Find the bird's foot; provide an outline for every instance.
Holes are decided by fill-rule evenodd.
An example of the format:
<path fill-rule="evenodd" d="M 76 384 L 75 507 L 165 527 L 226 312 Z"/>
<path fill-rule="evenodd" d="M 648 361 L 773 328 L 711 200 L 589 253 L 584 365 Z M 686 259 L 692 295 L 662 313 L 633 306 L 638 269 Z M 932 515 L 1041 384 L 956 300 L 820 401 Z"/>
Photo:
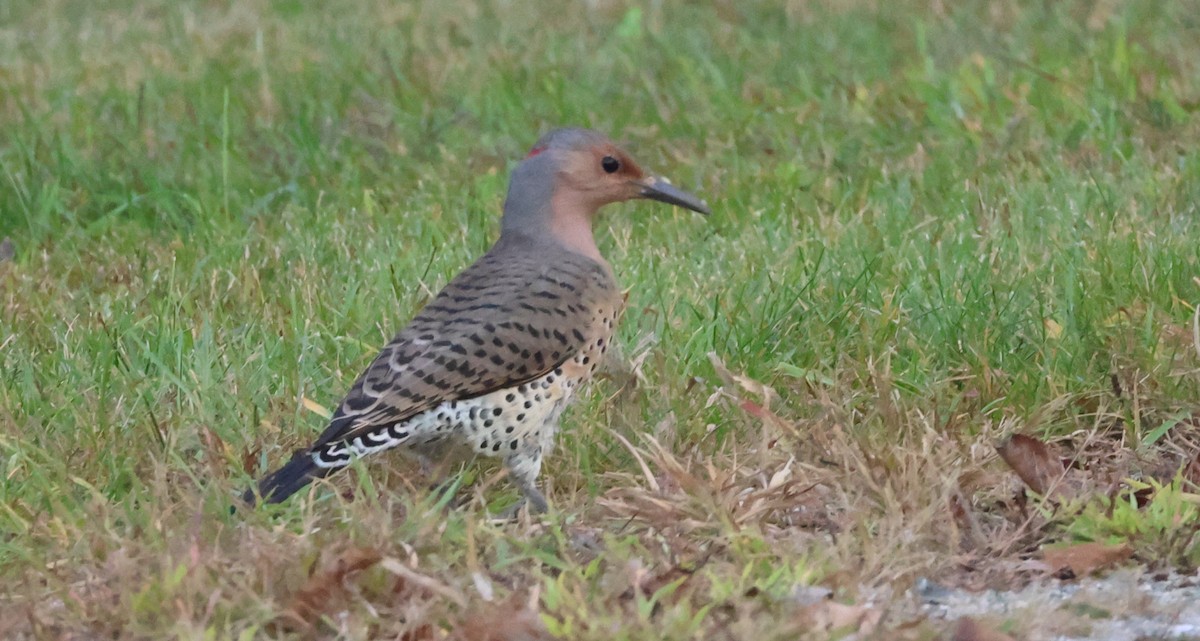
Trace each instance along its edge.
<path fill-rule="evenodd" d="M 494 520 L 506 522 L 516 520 L 522 509 L 528 506 L 529 510 L 531 514 L 545 514 L 548 510 L 548 504 L 544 496 L 539 490 L 534 487 L 521 487 L 524 496 L 515 503 L 497 514 L 494 518 Z"/>
<path fill-rule="evenodd" d="M 510 522 L 517 520 L 522 509 L 526 506 L 527 502 L 525 498 L 521 498 L 512 505 L 497 513 L 490 520 L 503 523 Z"/>

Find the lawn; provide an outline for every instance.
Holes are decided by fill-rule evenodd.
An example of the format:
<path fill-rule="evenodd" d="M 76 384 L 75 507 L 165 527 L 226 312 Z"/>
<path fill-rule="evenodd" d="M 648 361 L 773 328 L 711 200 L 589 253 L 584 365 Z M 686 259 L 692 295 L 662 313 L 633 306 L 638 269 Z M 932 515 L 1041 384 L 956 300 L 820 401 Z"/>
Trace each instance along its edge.
<path fill-rule="evenodd" d="M 396 2 L 11 0 L 0 4 L 0 240 L 0 412 L 0 637 L 21 639 L 334 637 L 352 639 L 780 639 L 879 634 L 884 638 L 937 639 L 950 625 L 906 605 L 908 590 L 923 580 L 972 587 L 1066 580 L 1025 571 L 1047 544 L 1128 544 L 1134 567 L 1192 572 L 1200 559 L 1195 509 L 1200 387 L 1200 6 L 1195 2 L 652 2 Z M 382 456 L 279 506 L 230 513 L 237 492 L 313 438 L 358 372 L 424 302 L 495 240 L 508 173 L 543 131 L 566 124 L 596 127 L 623 142 L 642 163 L 710 201 L 713 217 L 641 202 L 608 208 L 597 228 L 600 245 L 629 294 L 616 357 L 565 417 L 563 434 L 543 473 L 551 513 L 506 524 L 487 519 L 518 496 L 488 463 L 444 470 L 463 485 L 455 497 L 429 492 L 430 480 L 402 456 Z M 994 446 L 1017 433 L 1070 461 L 1076 489 L 1057 500 L 1026 492 Z M 1034 617 L 1005 614 L 983 623 L 1018 637 L 1040 638 Z"/>

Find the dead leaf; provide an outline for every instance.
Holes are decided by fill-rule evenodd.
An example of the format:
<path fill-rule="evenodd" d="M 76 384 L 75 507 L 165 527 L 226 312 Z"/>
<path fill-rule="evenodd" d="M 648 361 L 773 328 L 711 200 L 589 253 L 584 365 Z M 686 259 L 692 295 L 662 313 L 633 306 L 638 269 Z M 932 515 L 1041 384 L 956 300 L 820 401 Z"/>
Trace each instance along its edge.
<path fill-rule="evenodd" d="M 626 601 L 634 598 L 636 592 L 647 598 L 652 597 L 665 587 L 677 581 L 681 584 L 687 582 L 697 570 L 703 567 L 708 562 L 708 557 L 704 557 L 690 567 L 675 565 L 657 573 L 652 573 L 635 560 L 629 564 L 628 570 L 631 587 L 623 592 L 619 598 Z"/>
<path fill-rule="evenodd" d="M 778 394 L 772 387 L 743 375 L 731 372 L 715 352 L 709 352 L 708 357 L 712 366 L 723 383 L 723 387 L 718 388 L 708 400 L 708 406 L 722 396 L 731 399 L 739 408 L 760 421 L 765 425 L 788 434 L 796 435 L 796 430 L 794 425 L 774 412 L 771 407 L 779 398 Z M 737 393 L 737 388 L 748 394 L 760 398 L 762 403 L 744 398 Z"/>
<path fill-rule="evenodd" d="M 1183 479 L 1188 483 L 1197 488 L 1200 488 L 1200 453 L 1197 453 L 1184 468 L 1181 474 Z"/>
<path fill-rule="evenodd" d="M 287 612 L 276 620 L 277 624 L 287 629 L 309 628 L 319 621 L 322 616 L 334 612 L 339 605 L 343 603 L 348 592 L 347 579 L 377 564 L 383 558 L 380 553 L 372 549 L 354 548 L 343 553 L 328 567 L 310 576 L 304 587 L 294 596 Z"/>
<path fill-rule="evenodd" d="M 261 445 L 256 445 L 253 447 L 248 446 L 243 449 L 241 460 L 243 471 L 249 476 L 255 476 L 258 466 L 258 459 L 261 452 Z"/>
<path fill-rule="evenodd" d="M 709 352 L 708 357 L 714 369 L 720 378 L 727 384 L 735 384 L 747 392 L 762 399 L 762 409 L 769 411 L 772 404 L 778 398 L 778 394 L 772 387 L 745 376 L 731 372 L 715 352 Z"/>
<path fill-rule="evenodd" d="M 418 587 L 431 593 L 439 595 L 461 607 L 466 606 L 466 599 L 462 594 L 453 588 L 433 578 L 411 569 L 404 563 L 398 559 L 391 557 L 377 559 L 382 568 L 399 578 L 395 591 L 399 592 L 407 588 Z"/>
<path fill-rule="evenodd" d="M 1068 569 L 1078 578 L 1123 562 L 1132 556 L 1133 551 L 1129 543 L 1111 544 L 1095 542 L 1077 544 L 1051 548 L 1043 548 L 1043 556 L 1052 573 L 1061 571 L 1064 567 Z"/>
<path fill-rule="evenodd" d="M 306 396 L 302 396 L 301 401 L 303 406 L 310 411 L 325 419 L 329 419 L 332 415 L 332 412 L 322 405 L 311 399 Z"/>
<path fill-rule="evenodd" d="M 1055 320 L 1051 318 L 1045 318 L 1043 322 L 1047 338 L 1054 340 L 1061 337 L 1063 330 L 1062 326 Z"/>
<path fill-rule="evenodd" d="M 951 641 L 1015 641 L 1008 635 L 995 630 L 988 626 L 982 624 L 969 617 L 963 617 L 958 620 L 951 637 Z"/>
<path fill-rule="evenodd" d="M 1017 474 L 1022 481 L 1036 493 L 1045 496 L 1058 485 L 1065 473 L 1061 460 L 1051 452 L 1048 446 L 1038 439 L 1024 434 L 1016 434 L 996 447 L 1001 457 Z"/>
<path fill-rule="evenodd" d="M 949 498 L 949 509 L 954 523 L 960 531 L 962 539 L 961 543 L 965 550 L 981 549 L 986 546 L 987 542 L 970 503 L 961 491 L 955 490 Z"/>
<path fill-rule="evenodd" d="M 226 477 L 228 468 L 225 464 L 226 457 L 231 448 L 211 427 L 205 426 L 199 430 L 202 443 L 204 447 L 204 453 L 210 467 L 210 473 L 220 478 Z"/>
<path fill-rule="evenodd" d="M 845 630 L 854 631 L 867 636 L 871 635 L 882 618 L 882 610 L 875 609 L 860 605 L 845 605 L 832 600 L 824 600 L 804 606 L 797 610 L 795 617 L 796 622 L 801 629 L 812 631 L 824 631 Z"/>
<path fill-rule="evenodd" d="M 536 607 L 538 596 L 536 591 L 525 600 L 515 592 L 503 601 L 495 604 L 486 603 L 466 616 L 464 620 L 452 634 L 450 638 L 456 641 L 550 641 L 554 639 L 546 628 Z"/>

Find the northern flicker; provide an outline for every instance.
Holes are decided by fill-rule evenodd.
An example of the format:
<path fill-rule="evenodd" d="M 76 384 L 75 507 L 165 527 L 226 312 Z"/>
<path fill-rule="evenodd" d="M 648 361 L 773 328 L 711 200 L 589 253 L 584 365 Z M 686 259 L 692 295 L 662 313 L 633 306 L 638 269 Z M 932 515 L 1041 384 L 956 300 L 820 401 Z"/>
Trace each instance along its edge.
<path fill-rule="evenodd" d="M 595 130 L 560 128 L 543 136 L 513 171 L 503 211 L 500 237 L 486 254 L 456 277 L 393 338 L 355 382 L 319 438 L 245 494 L 245 501 L 281 502 L 308 484 L 347 466 L 354 458 L 397 447 L 409 448 L 417 454 L 443 452 L 448 445 L 468 448 L 479 454 L 501 458 L 531 509 L 543 513 L 548 506 L 536 483 L 543 460 L 553 445 L 561 413 L 579 386 L 589 378 L 610 346 L 623 300 L 609 265 L 598 250 L 591 227 L 597 210 L 606 204 L 640 198 L 653 199 L 708 215 L 707 203 L 646 172 L 625 152 Z"/>

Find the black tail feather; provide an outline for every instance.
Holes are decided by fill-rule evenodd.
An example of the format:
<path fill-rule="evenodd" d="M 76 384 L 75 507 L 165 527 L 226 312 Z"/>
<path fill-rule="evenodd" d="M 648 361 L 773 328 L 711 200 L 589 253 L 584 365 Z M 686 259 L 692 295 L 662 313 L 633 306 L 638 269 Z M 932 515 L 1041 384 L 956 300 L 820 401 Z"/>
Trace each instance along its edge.
<path fill-rule="evenodd" d="M 338 466 L 325 468 L 317 466 L 309 450 L 301 450 L 296 452 L 286 464 L 261 479 L 257 486 L 257 492 L 253 489 L 247 490 L 242 499 L 252 507 L 260 496 L 265 503 L 280 503 L 305 487 L 314 480 L 323 478 L 340 469 Z"/>

